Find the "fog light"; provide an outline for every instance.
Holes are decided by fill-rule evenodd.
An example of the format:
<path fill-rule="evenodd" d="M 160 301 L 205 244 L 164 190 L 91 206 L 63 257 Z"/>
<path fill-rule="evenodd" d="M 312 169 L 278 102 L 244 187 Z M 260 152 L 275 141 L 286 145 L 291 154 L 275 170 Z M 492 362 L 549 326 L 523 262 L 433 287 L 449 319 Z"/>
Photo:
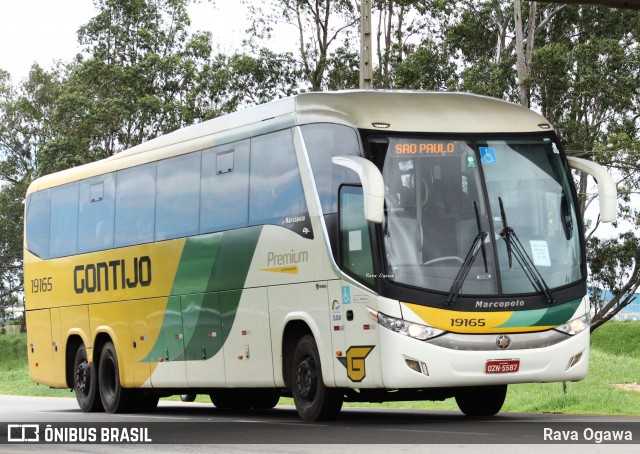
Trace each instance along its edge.
<path fill-rule="evenodd" d="M 406 362 L 409 367 L 413 370 L 419 373 L 422 373 L 421 368 L 419 362 L 414 360 L 406 359 Z"/>
<path fill-rule="evenodd" d="M 413 370 L 424 375 L 429 376 L 427 365 L 423 362 L 419 362 L 414 360 L 409 359 L 405 359 L 406 362 L 409 367 Z"/>
<path fill-rule="evenodd" d="M 566 369 L 565 368 L 566 371 L 573 367 L 574 366 L 581 360 L 583 354 L 582 352 L 572 357 L 568 363 Z"/>

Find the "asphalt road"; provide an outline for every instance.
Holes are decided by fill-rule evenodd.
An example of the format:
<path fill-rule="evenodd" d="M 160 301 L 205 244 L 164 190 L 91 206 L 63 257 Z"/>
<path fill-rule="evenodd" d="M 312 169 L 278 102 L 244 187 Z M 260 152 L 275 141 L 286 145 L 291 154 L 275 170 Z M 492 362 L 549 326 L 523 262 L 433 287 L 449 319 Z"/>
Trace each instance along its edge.
<path fill-rule="evenodd" d="M 74 398 L 47 398 L 12 396 L 0 396 L 0 452 L 46 451 L 51 452 L 114 452 L 115 445 L 100 442 L 118 442 L 117 451 L 156 452 L 269 452 L 280 453 L 303 452 L 359 453 L 396 452 L 494 452 L 515 451 L 519 454 L 544 450 L 544 454 L 575 452 L 637 452 L 640 444 L 640 417 L 624 417 L 540 414 L 502 413 L 492 418 L 479 419 L 467 418 L 458 412 L 382 409 L 343 409 L 338 419 L 330 422 L 308 423 L 301 421 L 292 407 L 280 406 L 268 411 L 221 411 L 209 404 L 173 402 L 162 402 L 155 413 L 114 415 L 80 412 Z M 33 439 L 37 432 L 40 443 L 19 442 L 22 438 Z M 608 439 L 623 437 L 622 444 Z M 63 443 L 77 440 L 90 442 L 69 444 Z"/>

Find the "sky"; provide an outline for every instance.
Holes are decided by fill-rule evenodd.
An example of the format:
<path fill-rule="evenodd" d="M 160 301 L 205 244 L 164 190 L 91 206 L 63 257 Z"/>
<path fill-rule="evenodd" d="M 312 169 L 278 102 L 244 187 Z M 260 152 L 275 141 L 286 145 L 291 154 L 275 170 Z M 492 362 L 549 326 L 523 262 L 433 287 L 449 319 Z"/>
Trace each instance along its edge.
<path fill-rule="evenodd" d="M 27 77 L 30 67 L 36 62 L 45 68 L 50 68 L 56 60 L 68 61 L 79 52 L 76 33 L 79 27 L 87 22 L 97 13 L 92 0 L 0 0 L 0 68 L 10 73 L 14 84 Z M 193 29 L 211 31 L 214 37 L 214 46 L 225 52 L 239 49 L 247 27 L 246 11 L 239 1 L 218 0 L 216 7 L 206 2 L 190 6 L 189 10 Z"/>

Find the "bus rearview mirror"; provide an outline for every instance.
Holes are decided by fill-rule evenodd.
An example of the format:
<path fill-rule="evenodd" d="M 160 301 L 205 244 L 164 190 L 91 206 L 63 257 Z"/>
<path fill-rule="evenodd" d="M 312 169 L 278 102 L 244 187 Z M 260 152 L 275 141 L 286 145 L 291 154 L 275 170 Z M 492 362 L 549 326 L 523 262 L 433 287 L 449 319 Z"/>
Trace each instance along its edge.
<path fill-rule="evenodd" d="M 359 177 L 363 187 L 365 220 L 376 223 L 382 223 L 384 212 L 384 184 L 382 176 L 378 168 L 370 161 L 362 157 L 348 156 L 337 156 L 332 158 L 333 163 L 347 168 L 356 172 Z"/>
<path fill-rule="evenodd" d="M 592 161 L 587 160 L 575 157 L 568 156 L 567 159 L 571 168 L 586 173 L 594 178 L 598 185 L 598 191 L 600 214 L 601 222 L 612 222 L 616 220 L 617 214 L 617 191 L 615 183 L 607 171 L 600 165 Z"/>

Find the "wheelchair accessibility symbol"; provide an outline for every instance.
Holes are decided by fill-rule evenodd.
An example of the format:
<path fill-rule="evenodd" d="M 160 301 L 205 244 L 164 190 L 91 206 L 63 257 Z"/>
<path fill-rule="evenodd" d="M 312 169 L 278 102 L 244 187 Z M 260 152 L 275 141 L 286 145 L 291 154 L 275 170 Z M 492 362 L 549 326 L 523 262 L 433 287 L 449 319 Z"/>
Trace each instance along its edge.
<path fill-rule="evenodd" d="M 479 148 L 481 159 L 482 165 L 488 165 L 497 164 L 497 157 L 496 153 L 495 148 L 489 147 L 481 147 Z"/>

